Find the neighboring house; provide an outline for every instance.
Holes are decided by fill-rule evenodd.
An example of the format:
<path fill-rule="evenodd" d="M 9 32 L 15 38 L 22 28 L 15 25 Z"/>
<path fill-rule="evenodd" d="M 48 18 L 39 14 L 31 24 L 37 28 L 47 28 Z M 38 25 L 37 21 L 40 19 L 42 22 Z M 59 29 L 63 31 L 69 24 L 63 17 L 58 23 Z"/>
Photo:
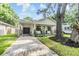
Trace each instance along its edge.
<path fill-rule="evenodd" d="M 1 21 L 0 22 L 0 35 L 13 34 L 14 34 L 16 30 L 15 27 L 9 24 L 5 23 Z"/>
<path fill-rule="evenodd" d="M 37 35 L 38 34 L 43 35 L 41 34 L 46 35 L 48 35 L 55 34 L 56 26 L 56 25 L 55 21 L 48 19 L 44 19 L 46 20 L 43 19 L 39 20 L 35 21 L 37 20 L 24 20 L 20 21 L 20 22 L 22 26 L 21 25 L 22 30 L 21 28 L 22 34 L 29 34 L 34 36 L 36 34 Z"/>
<path fill-rule="evenodd" d="M 63 23 L 62 26 L 62 31 L 65 33 L 72 33 L 72 29 L 70 25 L 71 24 L 65 23 Z"/>

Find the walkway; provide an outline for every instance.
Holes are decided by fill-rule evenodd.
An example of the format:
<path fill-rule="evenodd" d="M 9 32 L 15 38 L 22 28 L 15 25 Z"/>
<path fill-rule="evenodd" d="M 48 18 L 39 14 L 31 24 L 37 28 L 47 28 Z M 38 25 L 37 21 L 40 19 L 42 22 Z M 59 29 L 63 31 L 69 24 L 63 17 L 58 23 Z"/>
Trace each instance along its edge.
<path fill-rule="evenodd" d="M 22 35 L 21 37 L 17 39 L 15 43 L 5 51 L 2 55 L 5 56 L 57 56 L 57 54 L 53 51 L 52 51 L 46 46 L 39 41 L 36 37 L 29 36 L 25 36 L 23 37 Z"/>

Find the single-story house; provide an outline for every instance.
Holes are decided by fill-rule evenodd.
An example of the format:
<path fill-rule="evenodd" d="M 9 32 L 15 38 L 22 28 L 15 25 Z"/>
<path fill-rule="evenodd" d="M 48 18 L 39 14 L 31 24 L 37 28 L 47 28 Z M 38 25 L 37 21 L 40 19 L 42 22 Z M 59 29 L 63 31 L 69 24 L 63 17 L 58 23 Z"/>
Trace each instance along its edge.
<path fill-rule="evenodd" d="M 1 21 L 0 22 L 0 35 L 13 34 L 15 34 L 16 28 L 13 26 L 9 24 L 5 23 Z"/>
<path fill-rule="evenodd" d="M 56 22 L 54 20 L 46 19 L 45 20 L 43 19 L 39 20 L 24 20 L 20 21 L 21 25 L 22 30 L 21 28 L 22 34 L 29 34 L 34 36 L 36 34 L 37 35 L 38 34 L 42 35 L 40 34 L 49 35 L 54 34 L 56 30 Z"/>
<path fill-rule="evenodd" d="M 64 33 L 68 33 L 71 34 L 72 33 L 72 29 L 70 24 L 66 23 L 62 23 L 62 30 Z"/>

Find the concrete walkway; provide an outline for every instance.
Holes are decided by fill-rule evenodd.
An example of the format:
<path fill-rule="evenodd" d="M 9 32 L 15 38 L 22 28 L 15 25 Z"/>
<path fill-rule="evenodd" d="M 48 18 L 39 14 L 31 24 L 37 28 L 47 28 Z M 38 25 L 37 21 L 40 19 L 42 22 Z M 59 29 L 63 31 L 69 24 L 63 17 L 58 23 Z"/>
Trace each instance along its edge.
<path fill-rule="evenodd" d="M 46 46 L 39 41 L 36 37 L 28 36 L 23 36 L 25 37 L 21 36 L 22 37 L 18 38 L 14 44 L 12 44 L 12 46 L 7 49 L 6 50 L 2 55 L 3 56 L 59 56 L 53 51 L 52 51 Z"/>

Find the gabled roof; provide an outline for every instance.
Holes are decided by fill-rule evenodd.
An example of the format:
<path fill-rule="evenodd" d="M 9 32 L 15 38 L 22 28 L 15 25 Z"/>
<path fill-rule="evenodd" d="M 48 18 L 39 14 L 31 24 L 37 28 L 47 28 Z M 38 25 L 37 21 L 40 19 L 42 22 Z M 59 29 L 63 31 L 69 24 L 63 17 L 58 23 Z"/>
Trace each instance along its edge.
<path fill-rule="evenodd" d="M 34 22 L 37 24 L 41 24 L 46 25 L 56 25 L 56 22 L 52 20 L 48 19 L 42 19 Z"/>
<path fill-rule="evenodd" d="M 24 23 L 29 24 L 27 23 L 31 24 L 35 24 L 48 25 L 56 25 L 56 22 L 54 20 L 46 19 L 42 19 L 38 20 L 24 20 L 26 21 L 22 20 L 19 22 L 22 24 Z"/>
<path fill-rule="evenodd" d="M 33 20 L 20 20 L 21 25 L 23 23 L 28 23 L 31 24 L 29 23 L 33 24 Z"/>

